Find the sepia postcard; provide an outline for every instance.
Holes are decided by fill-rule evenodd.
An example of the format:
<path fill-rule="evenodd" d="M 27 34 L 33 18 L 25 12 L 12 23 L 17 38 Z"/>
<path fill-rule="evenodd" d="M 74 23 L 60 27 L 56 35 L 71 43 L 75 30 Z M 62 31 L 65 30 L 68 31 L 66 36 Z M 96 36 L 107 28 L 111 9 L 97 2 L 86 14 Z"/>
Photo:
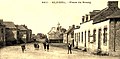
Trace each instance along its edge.
<path fill-rule="evenodd" d="M 120 0 L 0 0 L 0 59 L 120 59 Z"/>

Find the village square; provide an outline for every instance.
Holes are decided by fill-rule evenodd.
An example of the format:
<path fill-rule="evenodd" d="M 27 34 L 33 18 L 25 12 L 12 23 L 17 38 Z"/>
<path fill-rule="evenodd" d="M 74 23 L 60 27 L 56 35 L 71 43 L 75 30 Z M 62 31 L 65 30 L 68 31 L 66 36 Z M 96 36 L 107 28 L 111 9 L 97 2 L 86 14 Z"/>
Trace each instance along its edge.
<path fill-rule="evenodd" d="M 120 2 L 116 1 L 109 1 L 105 4 L 107 4 L 107 6 L 101 10 L 94 10 L 91 12 L 82 16 L 81 21 L 79 24 L 80 25 L 72 24 L 70 25 L 68 29 L 62 27 L 60 22 L 59 21 L 57 25 L 56 23 L 56 27 L 51 27 L 47 34 L 41 33 L 34 34 L 32 31 L 32 29 L 28 28 L 27 25 L 24 24 L 20 25 L 16 24 L 12 21 L 4 21 L 4 19 L 0 19 L 0 59 L 102 59 L 100 58 L 107 59 L 120 59 L 120 9 L 118 6 L 119 3 L 120 5 Z"/>

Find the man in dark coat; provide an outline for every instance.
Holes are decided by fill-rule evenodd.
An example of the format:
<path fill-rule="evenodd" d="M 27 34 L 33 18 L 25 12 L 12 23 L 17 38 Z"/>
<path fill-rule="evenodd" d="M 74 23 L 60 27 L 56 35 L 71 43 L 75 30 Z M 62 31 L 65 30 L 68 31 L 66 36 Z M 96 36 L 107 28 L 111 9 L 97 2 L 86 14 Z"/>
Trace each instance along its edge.
<path fill-rule="evenodd" d="M 49 42 L 46 42 L 47 50 L 48 52 L 49 50 Z"/>
<path fill-rule="evenodd" d="M 23 54 L 25 50 L 26 49 L 25 44 L 22 44 L 21 46 Z"/>
<path fill-rule="evenodd" d="M 44 49 L 46 52 L 46 42 L 43 42 Z"/>
<path fill-rule="evenodd" d="M 70 54 L 72 54 L 71 47 L 72 49 L 72 44 L 69 43 L 68 46 L 68 55 L 70 51 Z"/>
<path fill-rule="evenodd" d="M 34 48 L 38 47 L 37 46 L 37 43 L 34 43 Z"/>

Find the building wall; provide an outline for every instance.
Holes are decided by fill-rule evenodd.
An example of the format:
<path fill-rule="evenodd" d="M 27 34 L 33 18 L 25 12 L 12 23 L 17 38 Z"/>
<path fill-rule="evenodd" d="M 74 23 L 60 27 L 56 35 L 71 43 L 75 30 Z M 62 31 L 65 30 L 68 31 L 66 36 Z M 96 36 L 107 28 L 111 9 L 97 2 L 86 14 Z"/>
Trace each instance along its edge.
<path fill-rule="evenodd" d="M 63 34 L 63 43 L 67 43 L 67 34 Z"/>
<path fill-rule="evenodd" d="M 75 34 L 76 32 L 75 36 L 77 36 L 73 38 L 75 39 L 75 38 L 78 40 L 74 40 L 75 42 L 76 47 L 77 45 L 76 45 L 78 41 L 78 47 L 79 48 L 86 48 L 88 51 L 93 52 L 97 50 L 98 48 L 98 42 L 100 43 L 100 47 L 102 51 L 109 51 L 109 20 L 94 24 L 93 23 L 92 25 L 93 21 L 92 19 L 91 21 L 84 23 L 80 25 L 80 29 L 74 31 Z M 106 30 L 107 36 L 106 35 L 107 38 L 106 44 L 104 43 L 103 42 L 104 32 L 104 28 L 107 28 L 107 32 Z M 98 33 L 99 35 L 98 30 L 101 29 L 101 37 L 100 41 L 98 41 Z M 93 39 L 94 36 L 93 33 L 94 30 L 96 30 L 96 34 L 95 38 L 96 40 Z M 88 31 L 90 31 L 90 35 L 88 35 Z M 80 33 L 80 41 L 79 38 L 79 34 L 76 33 Z M 83 42 L 82 39 L 82 32 L 83 34 Z M 88 39 L 89 38 L 91 39 Z"/>
<path fill-rule="evenodd" d="M 68 36 L 68 43 L 74 44 L 72 43 L 74 42 L 72 42 L 74 38 L 74 36 L 73 38 L 71 33 L 69 33 Z"/>
<path fill-rule="evenodd" d="M 77 33 L 80 33 L 80 29 L 75 29 L 74 32 L 74 47 L 79 47 L 79 45 L 77 45 L 81 42 L 79 41 L 78 40 Z"/>
<path fill-rule="evenodd" d="M 94 44 L 91 44 L 91 46 L 88 42 L 88 31 L 90 31 L 92 35 L 93 26 L 92 22 L 93 24 L 93 20 L 90 21 L 85 23 L 84 23 L 80 25 L 80 31 L 79 29 L 80 35 L 80 41 L 78 42 L 78 46 L 79 48 L 83 48 L 83 47 L 88 48 L 89 45 L 91 48 L 94 48 Z M 82 40 L 82 38 L 83 38 L 83 39 Z M 91 37 L 91 39 L 92 39 L 92 38 Z M 85 41 L 85 39 L 86 39 L 86 40 Z M 86 43 L 85 44 L 85 42 L 86 42 Z M 86 44 L 86 47 L 85 46 Z"/>
<path fill-rule="evenodd" d="M 5 28 L 6 27 L 2 26 L 0 28 L 0 46 L 6 45 L 5 40 L 6 42 L 5 37 Z"/>
<path fill-rule="evenodd" d="M 110 26 L 110 39 L 109 44 L 110 42 L 109 47 L 109 48 L 111 52 L 120 51 L 120 38 L 119 40 L 120 36 L 120 20 L 119 22 L 120 19 L 111 19 L 110 24 L 109 28 Z M 115 21 L 114 22 L 114 20 L 115 20 Z"/>
<path fill-rule="evenodd" d="M 115 46 L 115 51 L 119 51 L 120 53 L 120 17 L 118 20 L 117 18 L 116 27 L 116 33 Z"/>
<path fill-rule="evenodd" d="M 14 37 L 17 41 L 17 30 L 12 30 L 12 31 L 14 35 Z"/>
<path fill-rule="evenodd" d="M 98 47 L 98 41 L 99 43 L 98 38 L 98 33 L 99 35 L 98 30 L 101 29 L 101 36 L 100 43 L 101 51 L 102 51 L 108 52 L 109 50 L 109 21 L 111 20 L 106 20 L 108 21 L 99 22 L 101 23 L 94 24 L 94 29 L 96 29 L 96 48 L 95 49 L 99 48 Z M 107 38 L 106 43 L 103 43 L 104 37 L 104 30 L 106 27 L 107 29 L 106 34 L 107 32 Z"/>

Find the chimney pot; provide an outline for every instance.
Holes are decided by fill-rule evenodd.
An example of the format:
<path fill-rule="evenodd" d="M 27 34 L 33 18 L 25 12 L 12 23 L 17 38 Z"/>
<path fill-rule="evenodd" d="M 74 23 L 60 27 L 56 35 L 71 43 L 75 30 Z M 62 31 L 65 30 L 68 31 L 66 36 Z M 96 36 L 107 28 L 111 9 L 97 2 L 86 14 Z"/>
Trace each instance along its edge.
<path fill-rule="evenodd" d="M 85 17 L 86 16 L 82 16 L 82 23 L 84 23 Z"/>
<path fill-rule="evenodd" d="M 118 1 L 108 1 L 108 7 L 111 8 L 118 8 Z"/>

